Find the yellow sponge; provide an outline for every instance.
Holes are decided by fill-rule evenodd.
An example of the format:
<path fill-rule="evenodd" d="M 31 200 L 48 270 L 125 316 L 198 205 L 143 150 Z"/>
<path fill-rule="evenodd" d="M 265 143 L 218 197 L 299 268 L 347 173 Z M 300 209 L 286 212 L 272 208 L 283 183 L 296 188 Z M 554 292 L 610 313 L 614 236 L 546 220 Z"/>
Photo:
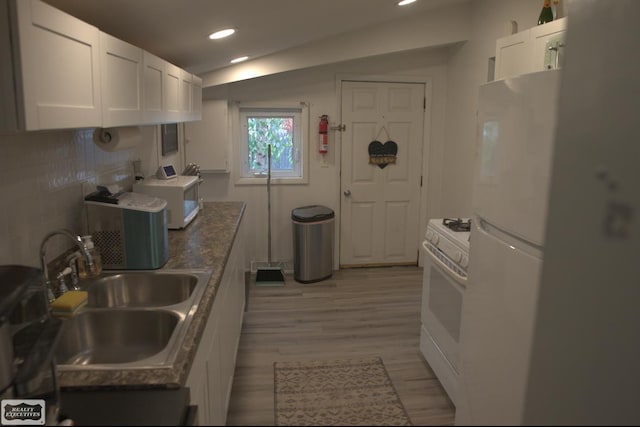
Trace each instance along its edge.
<path fill-rule="evenodd" d="M 87 291 L 68 291 L 51 303 L 50 306 L 53 315 L 62 316 L 68 316 L 73 315 L 76 311 L 87 303 L 88 295 Z"/>

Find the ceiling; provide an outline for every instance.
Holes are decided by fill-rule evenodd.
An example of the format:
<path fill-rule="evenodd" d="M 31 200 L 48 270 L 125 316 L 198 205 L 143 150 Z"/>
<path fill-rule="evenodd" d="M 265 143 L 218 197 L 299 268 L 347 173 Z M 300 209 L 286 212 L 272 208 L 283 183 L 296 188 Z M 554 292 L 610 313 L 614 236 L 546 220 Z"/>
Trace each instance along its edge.
<path fill-rule="evenodd" d="M 420 0 L 408 6 L 398 7 L 395 0 L 324 0 L 320 2 L 308 0 L 43 0 L 47 3 L 99 28 L 103 31 L 148 51 L 195 74 L 199 74 L 227 67 L 231 59 L 246 55 L 253 59 L 342 33 L 352 32 L 362 28 L 401 19 L 434 9 L 451 6 L 464 0 Z M 214 41 L 207 39 L 210 33 L 226 27 L 237 28 L 237 33 L 226 39 Z"/>

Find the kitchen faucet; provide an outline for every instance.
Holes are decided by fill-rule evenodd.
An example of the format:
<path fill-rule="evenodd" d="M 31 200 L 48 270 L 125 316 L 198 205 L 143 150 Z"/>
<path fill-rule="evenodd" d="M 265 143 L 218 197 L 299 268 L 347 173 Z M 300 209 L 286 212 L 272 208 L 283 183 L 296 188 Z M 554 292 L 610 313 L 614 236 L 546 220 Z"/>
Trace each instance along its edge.
<path fill-rule="evenodd" d="M 66 229 L 58 229 L 47 234 L 43 239 L 40 248 L 41 267 L 44 275 L 45 285 L 47 287 L 50 301 L 54 299 L 54 294 L 50 287 L 48 271 L 46 261 L 46 253 L 45 249 L 47 241 L 52 237 L 56 235 L 62 235 L 67 237 L 73 241 L 85 258 L 89 269 L 93 269 L 94 262 L 89 250 L 86 246 L 81 237 Z"/>

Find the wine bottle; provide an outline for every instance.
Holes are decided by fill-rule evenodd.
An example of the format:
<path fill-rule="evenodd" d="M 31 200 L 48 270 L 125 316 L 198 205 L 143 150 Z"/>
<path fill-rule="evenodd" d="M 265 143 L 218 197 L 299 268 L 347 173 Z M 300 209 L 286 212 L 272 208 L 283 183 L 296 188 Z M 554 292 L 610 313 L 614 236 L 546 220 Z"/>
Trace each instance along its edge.
<path fill-rule="evenodd" d="M 550 0 L 544 0 L 544 3 L 538 19 L 538 25 L 540 25 L 553 21 L 553 15 L 550 3 Z"/>

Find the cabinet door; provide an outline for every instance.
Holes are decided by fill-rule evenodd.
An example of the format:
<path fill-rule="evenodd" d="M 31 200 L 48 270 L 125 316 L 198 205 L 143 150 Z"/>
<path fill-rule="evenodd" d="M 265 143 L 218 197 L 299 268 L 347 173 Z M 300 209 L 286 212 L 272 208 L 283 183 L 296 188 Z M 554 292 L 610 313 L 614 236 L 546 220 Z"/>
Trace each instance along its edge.
<path fill-rule="evenodd" d="M 18 96 L 19 110 L 21 114 L 20 126 L 26 130 L 91 127 L 100 126 L 102 122 L 101 103 L 101 86 L 99 61 L 100 57 L 99 43 L 100 33 L 98 29 L 79 20 L 38 0 L 14 1 L 16 15 L 14 23 L 17 27 L 17 37 L 20 60 L 21 92 Z"/>
<path fill-rule="evenodd" d="M 530 38 L 532 46 L 532 71 L 538 71 L 559 68 L 561 63 L 564 50 L 567 17 L 562 19 L 532 28 Z"/>
<path fill-rule="evenodd" d="M 207 100 L 202 102 L 202 120 L 185 123 L 185 157 L 186 163 L 197 163 L 200 167 L 201 171 L 212 172 L 228 172 L 229 144 L 227 129 L 228 129 L 228 109 L 226 100 Z"/>
<path fill-rule="evenodd" d="M 222 393 L 220 370 L 220 362 L 221 344 L 219 336 L 219 331 L 216 330 L 209 353 L 209 359 L 207 360 L 208 372 L 207 378 L 209 386 L 209 390 L 212 390 L 209 396 L 208 407 L 209 405 L 209 415 L 210 425 L 225 425 L 226 419 L 226 412 L 223 408 L 224 393 Z"/>
<path fill-rule="evenodd" d="M 496 47 L 495 79 L 502 79 L 530 72 L 531 52 L 529 41 L 530 32 L 527 30 L 519 33 L 497 39 Z"/>
<path fill-rule="evenodd" d="M 166 97 L 165 122 L 178 122 L 182 120 L 181 105 L 182 100 L 181 97 L 182 70 L 178 67 L 165 61 L 165 70 L 164 81 Z"/>
<path fill-rule="evenodd" d="M 142 124 L 143 68 L 143 51 L 139 48 L 105 33 L 100 33 L 101 55 L 101 75 L 102 85 L 103 127 L 137 125 Z"/>
<path fill-rule="evenodd" d="M 207 404 L 209 396 L 208 386 L 206 369 L 206 365 L 204 365 L 205 371 L 198 375 L 190 377 L 190 381 L 187 382 L 187 386 L 190 391 L 190 404 L 198 407 L 197 418 L 197 425 L 211 425 L 209 408 Z"/>
<path fill-rule="evenodd" d="M 202 79 L 194 74 L 192 77 L 192 97 L 191 120 L 196 121 L 201 120 L 202 110 Z"/>
<path fill-rule="evenodd" d="M 17 117 L 13 67 L 13 59 L 12 55 L 10 25 L 4 25 L 10 23 L 9 11 L 5 3 L 0 3 L 0 21 L 2 25 L 0 25 L 0 120 L 0 130 L 7 130 L 14 131 L 18 129 L 18 121 Z"/>
<path fill-rule="evenodd" d="M 144 51 L 143 56 L 143 67 L 144 71 L 143 76 L 143 120 L 144 124 L 155 124 L 162 123 L 165 119 L 165 97 L 166 99 L 164 82 L 165 76 L 165 65 L 166 61 L 148 52 Z"/>
<path fill-rule="evenodd" d="M 181 86 L 180 91 L 181 101 L 180 103 L 181 117 L 183 121 L 190 121 L 192 112 L 192 75 L 184 70 L 181 70 Z"/>

